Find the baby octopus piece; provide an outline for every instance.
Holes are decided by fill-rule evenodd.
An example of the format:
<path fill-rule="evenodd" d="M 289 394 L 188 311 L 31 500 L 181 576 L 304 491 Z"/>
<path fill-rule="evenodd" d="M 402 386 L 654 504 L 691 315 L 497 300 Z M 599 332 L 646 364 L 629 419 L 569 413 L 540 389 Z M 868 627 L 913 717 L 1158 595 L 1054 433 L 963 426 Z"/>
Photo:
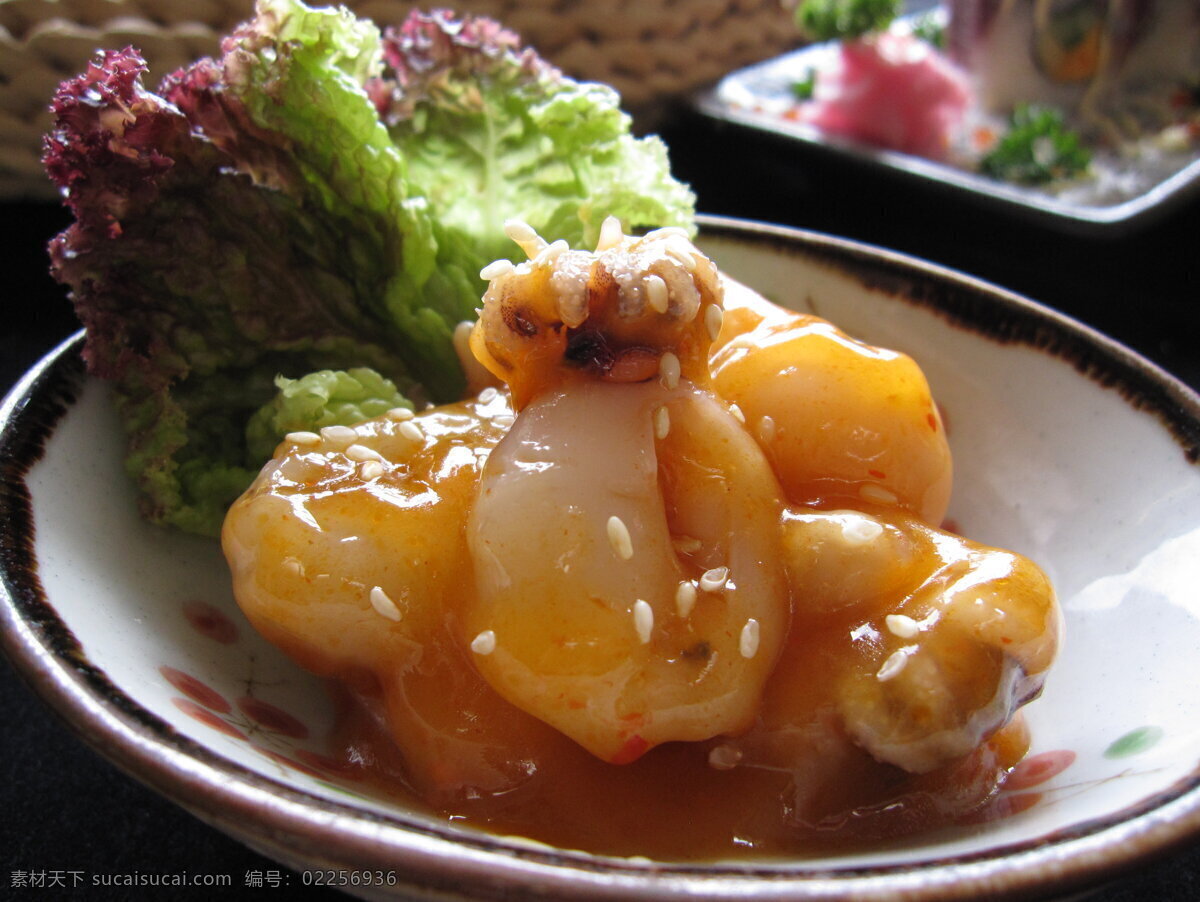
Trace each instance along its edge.
<path fill-rule="evenodd" d="M 914 774 L 926 773 L 968 755 L 1013 718 L 1018 708 L 1039 693 L 1057 646 L 1062 624 L 1052 588 L 1042 571 L 1021 555 L 981 545 L 924 524 L 907 514 L 873 515 L 856 511 L 791 510 L 784 517 L 785 553 L 793 586 L 801 586 L 792 631 L 765 697 L 760 718 L 753 731 L 722 746 L 718 758 L 749 767 L 826 769 L 857 749 Z M 812 786 L 834 777 L 824 772 L 801 781 Z"/>
<path fill-rule="evenodd" d="M 554 744 L 553 731 L 502 701 L 476 673 L 458 629 L 462 599 L 472 591 L 464 524 L 485 462 L 513 420 L 507 397 L 493 389 L 470 401 L 412 415 L 403 409 L 357 425 L 289 435 L 252 486 L 228 511 L 222 538 L 237 601 L 255 628 L 310 672 L 337 679 L 382 718 L 406 756 L 406 779 L 426 800 L 453 798 L 467 792 L 503 792 L 524 779 L 528 748 Z"/>
<path fill-rule="evenodd" d="M 843 667 L 837 678 L 837 696 L 845 727 L 856 743 L 879 759 L 920 774 L 967 754 L 1013 717 L 1018 708 L 1040 692 L 1060 635 L 1060 618 L 1053 591 L 1044 573 L 1023 556 L 980 545 L 917 523 L 900 523 L 917 549 L 905 575 L 915 583 L 897 608 L 863 605 L 860 611 L 861 622 L 851 631 L 857 667 Z"/>
<path fill-rule="evenodd" d="M 611 224 L 595 254 L 544 247 L 515 227 L 532 260 L 517 267 L 496 266 L 473 341 L 480 358 L 509 384 L 520 416 L 489 459 L 467 530 L 477 584 L 465 616 L 471 630 L 495 639 L 476 666 L 503 697 L 556 727 L 604 760 L 627 763 L 661 742 L 703 739 L 748 728 L 786 630 L 790 610 L 778 543 L 782 493 L 765 457 L 726 404 L 706 389 L 708 347 L 720 327 L 722 289 L 716 270 L 679 232 L 663 230 L 639 239 L 623 236 Z"/>
<path fill-rule="evenodd" d="M 507 232 L 531 258 L 518 266 L 500 259 L 480 273 L 490 280 L 479 320 L 471 336 L 471 348 L 480 362 L 511 389 L 514 408 L 520 411 L 534 396 L 552 386 L 563 388 L 588 380 L 624 384 L 645 382 L 659 375 L 671 387 L 681 378 L 702 386 L 708 383 L 708 348 L 720 330 L 722 318 L 722 280 L 710 260 L 695 249 L 682 229 L 663 228 L 638 239 L 622 235 L 618 221 L 610 217 L 603 225 L 596 253 L 570 250 L 563 240 L 548 244 L 523 223 L 509 222 Z"/>
<path fill-rule="evenodd" d="M 714 390 L 739 407 L 752 431 L 765 449 L 791 503 L 866 509 L 902 509 L 936 525 L 944 518 L 951 491 L 952 461 L 942 421 L 923 373 L 910 356 L 855 340 L 822 318 L 782 309 L 731 281 L 726 300 L 725 326 L 713 348 L 711 366 Z"/>

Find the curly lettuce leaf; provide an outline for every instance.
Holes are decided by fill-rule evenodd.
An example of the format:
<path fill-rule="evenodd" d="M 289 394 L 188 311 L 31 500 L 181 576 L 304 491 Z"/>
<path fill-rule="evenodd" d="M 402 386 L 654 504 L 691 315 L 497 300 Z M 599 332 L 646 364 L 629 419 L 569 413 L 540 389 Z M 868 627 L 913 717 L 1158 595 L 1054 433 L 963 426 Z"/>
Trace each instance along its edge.
<path fill-rule="evenodd" d="M 68 286 L 87 333 L 85 356 L 92 374 L 111 380 L 128 438 L 127 469 L 138 485 L 143 512 L 151 520 L 210 534 L 217 532 L 225 510 L 258 470 L 246 465 L 243 434 L 246 419 L 271 395 L 276 373 L 295 375 L 348 364 L 371 366 L 408 385 L 406 362 L 394 350 L 403 337 L 390 321 L 358 303 L 361 275 L 344 263 L 347 237 L 337 224 L 311 216 L 301 197 L 256 185 L 252 177 L 230 169 L 228 157 L 197 131 L 177 107 L 142 88 L 145 63 L 131 49 L 103 54 L 83 75 L 63 85 L 55 100 L 57 126 L 47 140 L 46 168 L 60 185 L 77 221 L 50 244 L 54 274 Z"/>
<path fill-rule="evenodd" d="M 252 460 L 261 461 L 271 457 L 280 441 L 290 432 L 315 431 L 327 426 L 338 425 L 348 426 L 382 415 L 395 408 L 413 409 L 413 403 L 404 396 L 393 382 L 370 368 L 359 367 L 348 370 L 323 370 L 295 379 L 280 376 L 275 380 L 277 395 L 252 416 L 246 427 L 247 450 Z"/>
<path fill-rule="evenodd" d="M 92 374 L 112 380 L 128 439 L 127 469 L 138 484 L 142 512 L 153 521 L 215 535 L 228 506 L 253 478 L 263 447 L 249 448 L 245 424 L 274 395 L 276 376 L 294 379 L 315 371 L 370 367 L 415 399 L 441 401 L 458 398 L 465 381 L 451 341 L 456 323 L 472 318 L 484 285 L 477 272 L 508 248 L 498 225 L 511 216 L 526 218 L 551 239 L 591 240 L 605 214 L 620 215 L 627 226 L 691 225 L 692 195 L 670 177 L 661 143 L 634 139 L 609 90 L 568 81 L 492 22 L 438 17 L 436 31 L 468 40 L 458 65 L 410 78 L 421 48 L 404 48 L 344 10 L 312 10 L 296 0 L 259 0 L 254 17 L 223 41 L 221 54 L 168 76 L 155 94 L 143 85 L 146 66 L 133 48 L 100 54 L 86 72 L 62 85 L 54 101 L 56 125 L 46 142 L 45 164 L 77 221 L 51 243 L 52 271 L 67 286 L 87 331 L 86 356 Z M 496 128 L 507 136 L 472 154 L 463 149 Z M 431 19 L 415 14 L 394 34 L 428 29 Z M 480 205 L 480 185 L 493 193 Z"/>
<path fill-rule="evenodd" d="M 438 227 L 424 198 L 414 195 L 403 156 L 391 140 L 367 92 L 367 84 L 383 72 L 379 29 L 343 9 L 311 9 L 293 0 L 261 0 L 256 18 L 238 28 L 224 43 L 220 60 L 205 60 L 166 81 L 164 93 L 200 129 L 246 168 L 261 159 L 260 142 L 279 150 L 285 159 L 258 176 L 261 183 L 280 187 L 301 198 L 314 220 L 336 227 L 345 237 L 339 266 L 354 283 L 354 302 L 390 322 L 397 334 L 396 349 L 433 398 L 450 400 L 460 392 L 464 384 L 452 341 L 453 325 L 472 316 L 482 288 L 476 260 L 439 241 Z M 247 134 L 263 136 L 263 142 L 248 141 Z"/>
<path fill-rule="evenodd" d="M 636 139 L 615 91 L 605 85 L 575 82 L 520 44 L 516 36 L 488 19 L 453 20 L 445 10 L 429 14 L 413 13 L 401 27 L 385 31 L 384 56 L 389 69 L 378 102 L 393 139 L 408 161 L 412 181 L 422 187 L 444 228 L 458 231 L 490 257 L 508 256 L 512 251 L 501 230 L 505 218 L 522 218 L 549 240 L 562 239 L 575 247 L 594 246 L 603 219 L 612 214 L 628 229 L 672 225 L 693 228 L 694 195 L 671 176 L 665 145 L 655 137 Z"/>

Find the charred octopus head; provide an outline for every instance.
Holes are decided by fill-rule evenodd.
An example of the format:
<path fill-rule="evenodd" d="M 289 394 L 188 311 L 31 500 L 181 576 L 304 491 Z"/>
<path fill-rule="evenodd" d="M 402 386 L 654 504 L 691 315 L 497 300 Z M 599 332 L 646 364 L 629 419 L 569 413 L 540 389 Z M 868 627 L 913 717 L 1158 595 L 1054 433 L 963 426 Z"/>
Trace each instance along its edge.
<path fill-rule="evenodd" d="M 708 379 L 708 349 L 721 328 L 723 291 L 717 268 L 693 246 L 683 229 L 663 228 L 641 237 L 623 235 L 619 222 L 611 216 L 604 224 L 595 252 L 572 250 L 562 241 L 548 243 L 524 222 L 509 221 L 504 229 L 529 257 L 523 264 L 499 259 L 480 273 L 489 283 L 480 317 L 471 336 L 471 349 L 485 367 L 510 386 L 515 407 L 519 409 L 541 391 L 578 379 L 596 379 L 613 382 L 639 382 L 660 378 L 671 384 L 682 377 L 703 385 Z"/>

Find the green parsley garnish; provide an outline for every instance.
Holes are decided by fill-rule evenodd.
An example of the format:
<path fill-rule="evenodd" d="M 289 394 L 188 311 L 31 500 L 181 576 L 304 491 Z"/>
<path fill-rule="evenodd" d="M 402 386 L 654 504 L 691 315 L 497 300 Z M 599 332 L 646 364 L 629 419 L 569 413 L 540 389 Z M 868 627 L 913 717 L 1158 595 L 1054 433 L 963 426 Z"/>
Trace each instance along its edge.
<path fill-rule="evenodd" d="M 815 68 L 809 68 L 803 77 L 792 82 L 790 88 L 793 95 L 796 99 L 804 101 L 812 99 L 815 90 L 817 74 Z"/>
<path fill-rule="evenodd" d="M 903 0 L 800 0 L 794 11 L 794 20 L 798 28 L 811 41 L 822 41 L 857 38 L 867 33 L 885 29 L 900 13 Z"/>
<path fill-rule="evenodd" d="M 980 171 L 992 178 L 1022 184 L 1042 184 L 1079 175 L 1088 169 L 1092 154 L 1081 142 L 1079 135 L 1066 127 L 1061 112 L 1052 108 L 1033 105 L 1020 105 L 1011 115 L 1008 129 L 995 146 L 980 162 Z"/>

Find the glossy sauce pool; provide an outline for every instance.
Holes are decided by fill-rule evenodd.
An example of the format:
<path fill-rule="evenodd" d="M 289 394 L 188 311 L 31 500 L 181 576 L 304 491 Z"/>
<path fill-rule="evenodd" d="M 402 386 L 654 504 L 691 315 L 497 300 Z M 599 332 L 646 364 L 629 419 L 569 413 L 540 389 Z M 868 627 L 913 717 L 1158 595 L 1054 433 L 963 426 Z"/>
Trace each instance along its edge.
<path fill-rule="evenodd" d="M 569 741 L 556 736 L 536 752 L 537 768 L 524 783 L 503 793 L 440 801 L 423 799 L 408 784 L 402 755 L 372 711 L 376 703 L 353 698 L 339 683 L 331 687 L 342 703 L 343 715 L 334 738 L 335 753 L 347 770 L 381 796 L 455 824 L 500 835 L 521 836 L 554 846 L 616 856 L 642 856 L 666 862 L 813 856 L 880 848 L 956 825 L 975 824 L 998 816 L 1004 779 L 1029 749 L 1029 733 L 1020 715 L 959 763 L 922 776 L 877 762 L 861 750 L 839 762 L 838 777 L 814 788 L 806 809 L 825 814 L 817 823 L 797 820 L 796 781 L 790 772 L 753 767 L 718 770 L 709 764 L 710 744 L 676 743 L 659 746 L 629 765 L 612 765 L 601 761 Z"/>

